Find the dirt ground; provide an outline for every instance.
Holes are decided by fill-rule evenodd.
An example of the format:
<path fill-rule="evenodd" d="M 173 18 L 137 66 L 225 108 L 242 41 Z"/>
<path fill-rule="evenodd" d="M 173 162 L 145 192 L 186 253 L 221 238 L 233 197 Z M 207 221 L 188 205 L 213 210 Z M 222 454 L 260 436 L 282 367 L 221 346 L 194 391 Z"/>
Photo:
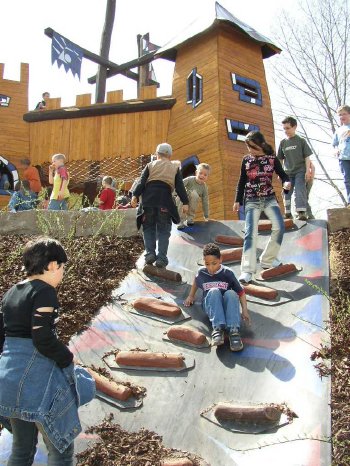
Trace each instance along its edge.
<path fill-rule="evenodd" d="M 143 250 L 143 243 L 140 237 L 126 238 L 102 237 L 76 238 L 63 241 L 69 257 L 64 279 L 58 291 L 60 303 L 62 308 L 58 331 L 60 338 L 67 343 L 72 335 L 83 330 L 102 305 L 110 299 L 112 291 L 134 266 L 136 260 Z M 332 421 L 333 465 L 342 466 L 350 465 L 350 332 L 350 230 L 335 233 L 330 236 L 331 294 L 330 298 L 331 308 L 329 327 L 331 334 L 331 347 L 323 347 L 311 356 L 321 377 L 332 376 L 332 390 L 331 399 Z M 127 466 L 158 466 L 165 456 L 176 456 L 180 454 L 162 445 L 161 437 L 155 433 L 144 430 L 134 433 L 126 432 L 109 417 L 100 425 L 91 427 L 89 431 L 99 434 L 100 442 L 92 448 L 78 455 L 78 464 L 89 466 Z M 24 278 L 20 257 L 23 246 L 29 238 L 17 236 L 1 237 L 0 252 L 0 298 L 11 285 Z M 194 456 L 186 453 L 194 465 L 199 464 Z M 119 438 L 118 443 L 113 442 L 113 449 L 110 448 L 112 438 Z"/>
<path fill-rule="evenodd" d="M 331 390 L 332 432 L 333 456 L 333 465 L 345 466 L 350 465 L 350 339 L 349 329 L 350 325 L 350 230 L 335 232 L 330 237 L 330 257 L 331 279 L 330 296 L 331 310 L 330 317 L 331 347 L 325 347 L 319 352 L 317 360 L 319 365 L 320 373 L 326 376 L 330 375 L 332 379 Z"/>

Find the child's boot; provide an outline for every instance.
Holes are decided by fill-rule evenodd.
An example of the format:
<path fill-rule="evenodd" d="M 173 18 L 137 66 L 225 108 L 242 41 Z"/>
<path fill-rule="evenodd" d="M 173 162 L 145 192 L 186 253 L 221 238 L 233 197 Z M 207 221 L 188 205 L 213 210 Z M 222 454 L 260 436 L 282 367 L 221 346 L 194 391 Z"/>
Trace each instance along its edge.
<path fill-rule="evenodd" d="M 233 328 L 229 330 L 229 340 L 230 350 L 234 352 L 241 351 L 243 348 L 243 343 L 241 339 L 240 333 L 238 328 Z"/>
<path fill-rule="evenodd" d="M 145 255 L 145 263 L 149 265 L 153 264 L 155 262 L 156 258 L 155 254 L 150 253 Z"/>

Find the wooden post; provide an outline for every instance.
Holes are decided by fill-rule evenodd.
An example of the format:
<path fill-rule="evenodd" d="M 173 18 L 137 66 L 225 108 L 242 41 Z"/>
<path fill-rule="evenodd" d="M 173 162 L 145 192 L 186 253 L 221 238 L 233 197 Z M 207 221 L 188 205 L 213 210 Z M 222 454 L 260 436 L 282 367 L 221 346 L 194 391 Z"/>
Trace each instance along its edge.
<path fill-rule="evenodd" d="M 107 0 L 105 22 L 101 40 L 100 56 L 104 58 L 108 58 L 109 54 L 112 33 L 113 29 L 115 14 L 116 4 L 116 0 Z M 99 67 L 97 75 L 96 88 L 95 99 L 96 103 L 103 103 L 105 100 L 106 83 L 107 71 L 106 67 L 100 66 Z"/>
<path fill-rule="evenodd" d="M 147 74 L 146 69 L 147 71 L 148 64 L 142 66 L 142 65 L 138 67 L 138 77 L 139 75 L 137 91 L 138 89 L 138 97 L 140 100 L 141 96 L 141 88 L 145 86 L 146 84 Z M 137 37 L 138 51 L 138 55 L 139 59 L 141 57 L 143 53 L 142 40 L 142 35 L 138 34 Z"/>

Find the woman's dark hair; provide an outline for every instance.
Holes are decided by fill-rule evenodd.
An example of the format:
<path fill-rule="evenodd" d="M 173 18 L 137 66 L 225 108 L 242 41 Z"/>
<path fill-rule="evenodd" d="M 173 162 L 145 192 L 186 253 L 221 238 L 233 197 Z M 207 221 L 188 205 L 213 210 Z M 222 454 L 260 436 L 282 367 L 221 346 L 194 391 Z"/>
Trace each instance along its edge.
<path fill-rule="evenodd" d="M 252 131 L 247 134 L 247 135 L 245 139 L 246 144 L 249 146 L 249 142 L 251 142 L 255 145 L 262 149 L 265 155 L 270 155 L 274 154 L 274 150 L 272 146 L 267 143 L 262 133 L 258 131 Z"/>
<path fill-rule="evenodd" d="M 212 243 L 209 243 L 205 245 L 203 249 L 203 257 L 210 255 L 219 258 L 221 257 L 220 249 L 216 244 Z"/>
<path fill-rule="evenodd" d="M 24 266 L 28 276 L 43 274 L 45 270 L 48 270 L 48 266 L 50 262 L 55 261 L 60 265 L 67 262 L 68 259 L 65 251 L 59 241 L 46 237 L 41 237 L 30 241 L 25 245 L 23 257 Z"/>

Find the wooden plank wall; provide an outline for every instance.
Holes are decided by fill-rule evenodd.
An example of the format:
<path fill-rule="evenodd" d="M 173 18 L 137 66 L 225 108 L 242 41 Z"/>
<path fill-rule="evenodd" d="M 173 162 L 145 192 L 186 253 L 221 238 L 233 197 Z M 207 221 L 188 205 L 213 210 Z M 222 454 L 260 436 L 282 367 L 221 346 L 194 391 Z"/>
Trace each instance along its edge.
<path fill-rule="evenodd" d="M 28 157 L 29 151 L 29 127 L 23 120 L 22 115 L 28 111 L 28 95 L 29 65 L 21 63 L 20 74 L 20 81 L 8 80 L 3 78 L 5 65 L 0 63 L 0 93 L 5 95 L 11 97 L 10 103 L 9 107 L 0 107 L 0 155 L 13 164 L 18 168 L 18 163 L 20 159 Z M 9 196 L 0 196 L 0 208 L 7 206 L 9 200 Z M 20 175 L 22 170 L 18 170 Z"/>
<path fill-rule="evenodd" d="M 268 143 L 274 146 L 274 130 L 271 106 L 260 45 L 250 39 L 244 34 L 225 25 L 221 25 L 218 38 L 218 62 L 220 89 L 219 124 L 219 137 L 220 151 L 225 168 L 223 172 L 224 196 L 224 219 L 238 218 L 232 211 L 232 206 L 239 177 L 242 157 L 247 153 L 245 142 L 228 140 L 226 118 L 259 126 Z M 241 76 L 258 81 L 261 85 L 263 106 L 259 106 L 239 100 L 239 93 L 233 90 L 231 77 L 231 73 L 235 73 Z M 277 190 L 281 191 L 280 186 Z"/>
<path fill-rule="evenodd" d="M 28 156 L 29 150 L 29 127 L 23 120 L 22 115 L 28 111 L 28 93 L 29 65 L 21 63 L 20 81 L 16 81 L 3 79 L 4 64 L 0 64 L 0 93 L 10 97 L 11 99 L 9 107 L 0 107 L 0 155 L 9 160 L 16 165 L 19 159 Z"/>
<path fill-rule="evenodd" d="M 218 68 L 217 34 L 213 31 L 194 40 L 181 48 L 177 53 L 173 84 L 173 96 L 178 100 L 172 109 L 169 126 L 168 141 L 173 146 L 175 159 L 183 160 L 190 156 L 195 155 L 199 158 L 200 162 L 210 163 L 211 171 L 209 181 L 211 218 L 224 218 L 224 208 L 223 201 L 224 195 L 222 182 L 223 176 L 223 168 L 219 151 L 218 138 L 218 126 L 219 105 L 218 94 L 219 89 Z M 191 104 L 187 104 L 186 81 L 194 66 L 199 74 L 203 76 L 203 102 L 193 109 Z"/>
<path fill-rule="evenodd" d="M 118 156 L 125 157 L 137 157 L 143 154 L 152 154 L 159 143 L 166 140 L 170 115 L 170 109 L 160 111 L 152 111 L 81 118 L 62 120 L 53 120 L 41 122 L 30 123 L 30 156 L 34 164 L 41 164 L 49 160 L 53 154 L 60 152 L 65 154 L 68 160 L 100 160 L 105 158 Z"/>

